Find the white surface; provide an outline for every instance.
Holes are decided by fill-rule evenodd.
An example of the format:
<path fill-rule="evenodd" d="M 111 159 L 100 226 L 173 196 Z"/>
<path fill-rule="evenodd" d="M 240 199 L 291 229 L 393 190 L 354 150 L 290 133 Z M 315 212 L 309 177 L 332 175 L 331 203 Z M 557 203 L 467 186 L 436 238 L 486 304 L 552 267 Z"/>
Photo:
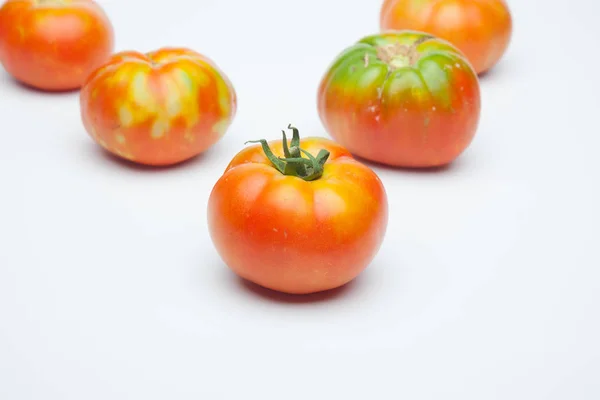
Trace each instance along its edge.
<path fill-rule="evenodd" d="M 116 27 L 118 49 L 152 50 L 163 45 L 187 45 L 213 58 L 231 78 L 239 96 L 239 113 L 227 136 L 203 157 L 177 168 L 158 170 L 130 167 L 107 158 L 85 133 L 80 122 L 77 94 L 51 95 L 24 90 L 0 73 L 0 112 L 2 119 L 0 170 L 0 396 L 1 400 L 211 399 L 327 399 L 594 400 L 600 398 L 600 289 L 598 213 L 600 76 L 597 71 L 598 5 L 592 0 L 572 1 L 570 9 L 560 0 L 510 2 L 516 28 L 510 50 L 495 70 L 481 80 L 484 112 L 475 142 L 452 168 L 432 174 L 375 168 L 386 185 L 390 203 L 389 231 L 378 257 L 356 282 L 339 292 L 302 301 L 245 286 L 222 264 L 207 235 L 206 214 L 207 195 L 225 166 L 247 139 L 275 138 L 290 121 L 305 135 L 326 135 L 318 119 L 315 103 L 316 87 L 328 64 L 341 49 L 377 29 L 379 1 L 211 0 L 101 1 Z"/>

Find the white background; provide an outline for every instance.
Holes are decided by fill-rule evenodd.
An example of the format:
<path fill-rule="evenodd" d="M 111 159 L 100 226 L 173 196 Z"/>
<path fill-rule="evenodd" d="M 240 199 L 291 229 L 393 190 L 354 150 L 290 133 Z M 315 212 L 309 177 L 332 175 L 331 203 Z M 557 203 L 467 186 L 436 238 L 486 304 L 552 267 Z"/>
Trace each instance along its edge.
<path fill-rule="evenodd" d="M 176 168 L 156 169 L 134 167 L 106 156 L 85 132 L 80 121 L 77 93 L 51 95 L 23 89 L 0 70 L 0 400 L 211 399 L 327 399 L 594 400 L 600 398 L 600 286 L 599 225 L 600 77 L 598 70 L 599 9 L 595 1 L 511 1 L 515 28 L 511 46 L 501 63 L 481 80 L 483 107 L 480 127 L 471 148 L 450 168 L 439 172 L 413 172 L 375 167 L 387 188 L 390 204 L 389 228 L 384 245 L 374 262 L 353 284 L 331 293 L 301 299 L 274 294 L 242 283 L 224 266 L 211 244 L 205 221 L 208 193 L 230 159 L 250 138 L 277 138 L 290 121 L 301 129 L 301 134 L 327 136 L 316 114 L 316 89 L 323 72 L 338 52 L 363 36 L 377 31 L 380 1 L 358 0 L 214 0 L 124 1 L 99 1 L 114 22 L 118 49 L 152 50 L 164 45 L 190 46 L 214 59 L 233 81 L 239 97 L 239 112 L 228 134 L 204 156 Z"/>

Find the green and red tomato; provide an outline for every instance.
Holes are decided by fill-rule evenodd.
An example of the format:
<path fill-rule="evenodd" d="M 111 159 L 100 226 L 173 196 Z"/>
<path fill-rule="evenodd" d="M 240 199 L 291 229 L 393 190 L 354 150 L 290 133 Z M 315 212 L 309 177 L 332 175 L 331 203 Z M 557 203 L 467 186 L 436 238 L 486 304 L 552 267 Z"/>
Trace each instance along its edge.
<path fill-rule="evenodd" d="M 475 71 L 462 52 L 448 42 L 427 33 L 415 31 L 394 31 L 367 36 L 342 51 L 329 66 L 319 85 L 318 92 L 318 110 L 321 121 L 331 137 L 358 157 L 390 166 L 419 168 L 443 166 L 451 162 L 464 152 L 473 140 L 479 124 L 481 104 L 479 80 Z"/>

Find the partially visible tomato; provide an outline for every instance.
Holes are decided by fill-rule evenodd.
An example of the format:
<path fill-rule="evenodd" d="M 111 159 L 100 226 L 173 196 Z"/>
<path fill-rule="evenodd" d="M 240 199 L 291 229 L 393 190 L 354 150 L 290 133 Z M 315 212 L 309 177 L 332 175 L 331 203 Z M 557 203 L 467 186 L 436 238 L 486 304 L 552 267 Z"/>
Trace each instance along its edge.
<path fill-rule="evenodd" d="M 82 88 L 80 96 L 81 114 L 85 129 L 98 144 L 113 154 L 137 163 L 158 166 L 175 164 L 197 156 L 219 141 L 233 121 L 237 107 L 237 97 L 233 86 L 226 75 L 208 58 L 190 49 L 165 47 L 145 54 L 133 51 L 126 51 L 115 54 L 107 63 L 92 73 Z"/>
<path fill-rule="evenodd" d="M 239 276 L 264 287 L 291 294 L 304 294 L 328 290 L 344 285 L 359 275 L 373 259 L 382 244 L 387 225 L 388 205 L 384 187 L 377 175 L 368 167 L 354 159 L 346 149 L 328 139 L 315 137 L 304 139 L 300 147 L 298 130 L 290 127 L 294 132 L 290 147 L 284 133 L 283 140 L 267 141 L 243 149 L 232 160 L 210 194 L 208 206 L 208 226 L 213 243 L 224 262 Z"/>
<path fill-rule="evenodd" d="M 327 70 L 319 86 L 318 99 L 318 109 L 321 120 L 331 136 L 354 154 L 365 159 L 396 167 L 435 167 L 448 164 L 460 155 L 470 144 L 476 132 L 480 115 L 480 88 L 477 76 L 469 63 L 458 50 L 447 42 L 424 33 L 409 31 L 398 31 L 368 36 L 341 52 Z"/>
<path fill-rule="evenodd" d="M 385 0 L 381 9 L 380 18 L 380 25 L 382 30 L 416 30 L 426 32 L 447 40 L 460 49 L 466 56 L 478 74 L 485 72 L 494 66 L 501 58 L 507 49 L 512 35 L 512 19 L 510 11 L 505 0 Z"/>
<path fill-rule="evenodd" d="M 91 72 L 109 58 L 114 49 L 114 35 L 111 23 L 101 7 L 91 0 L 7 0 L 0 9 L 0 61 L 9 74 L 22 83 L 41 90 L 58 91 L 79 89 L 84 81 Z"/>

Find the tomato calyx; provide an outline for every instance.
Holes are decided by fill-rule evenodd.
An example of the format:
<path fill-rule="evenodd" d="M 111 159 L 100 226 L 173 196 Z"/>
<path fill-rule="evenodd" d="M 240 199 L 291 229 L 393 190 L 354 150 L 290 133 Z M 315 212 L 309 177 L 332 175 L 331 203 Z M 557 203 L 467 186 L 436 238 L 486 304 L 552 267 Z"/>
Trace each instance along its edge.
<path fill-rule="evenodd" d="M 324 165 L 331 153 L 325 149 L 321 149 L 316 157 L 311 154 L 300 147 L 300 143 L 299 130 L 289 124 L 287 128 L 293 130 L 293 136 L 288 146 L 287 137 L 284 130 L 282 130 L 283 136 L 282 146 L 285 157 L 277 157 L 272 151 L 268 143 L 265 139 L 248 141 L 244 144 L 253 143 L 260 143 L 266 156 L 276 169 L 284 175 L 297 177 L 306 181 L 310 181 L 318 179 L 322 176 L 324 169 Z M 307 158 L 302 157 L 303 153 Z"/>

